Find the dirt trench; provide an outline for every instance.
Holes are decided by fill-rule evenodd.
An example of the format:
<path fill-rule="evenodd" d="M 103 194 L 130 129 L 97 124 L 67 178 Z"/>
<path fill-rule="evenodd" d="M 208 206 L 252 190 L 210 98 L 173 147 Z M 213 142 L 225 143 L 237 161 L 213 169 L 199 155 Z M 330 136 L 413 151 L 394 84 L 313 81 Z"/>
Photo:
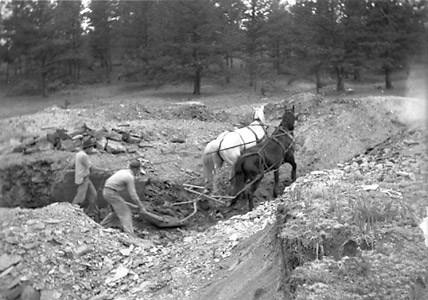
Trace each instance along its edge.
<path fill-rule="evenodd" d="M 333 231 L 331 237 L 324 240 L 322 244 L 323 253 L 317 253 L 311 245 L 304 244 L 305 240 L 300 237 L 293 238 L 282 236 L 282 231 L 290 224 L 286 223 L 295 218 L 285 206 L 279 205 L 276 212 L 276 222 L 239 244 L 234 250 L 234 254 L 223 262 L 223 267 L 207 287 L 194 296 L 192 300 L 205 299 L 209 300 L 220 299 L 256 299 L 261 300 L 280 299 L 285 300 L 292 299 L 296 288 L 300 284 L 299 279 L 291 276 L 294 270 L 305 262 L 312 261 L 330 256 L 337 260 L 356 252 L 359 245 L 349 238 L 352 232 L 352 228 L 340 228 Z"/>
<path fill-rule="evenodd" d="M 418 214 L 423 210 L 425 216 L 426 196 L 427 171 L 426 140 L 426 128 L 408 129 L 394 135 L 365 152 L 341 164 L 337 169 L 310 172 L 277 199 L 275 222 L 239 244 L 218 273 L 193 299 L 256 299 L 260 300 L 281 299 L 321 299 L 326 293 L 333 299 L 358 299 L 359 295 L 376 294 L 380 300 L 384 292 L 395 299 L 426 299 L 428 292 L 426 277 L 416 278 L 416 274 L 426 274 L 426 262 L 428 257 L 421 233 L 418 227 Z M 374 182 L 386 188 L 372 190 L 369 184 Z M 401 176 L 414 173 L 413 179 Z M 390 265 L 385 262 L 396 261 Z M 367 190 L 361 189 L 366 184 Z M 394 281 L 403 283 L 396 285 Z"/>
<path fill-rule="evenodd" d="M 298 118 L 296 129 L 296 159 L 298 166 L 297 175 L 302 176 L 314 170 L 333 167 L 338 163 L 364 152 L 400 130 L 403 126 L 391 115 L 385 115 L 376 101 L 336 98 L 338 99 L 325 99 L 321 96 L 308 93 L 298 93 L 282 101 L 268 103 L 265 108 L 265 114 L 269 123 L 273 126 L 278 122 L 285 106 L 295 105 Z M 154 147 L 146 149 L 145 155 L 149 160 L 156 159 L 167 163 L 150 174 L 150 180 L 144 178 L 136 183 L 138 193 L 142 199 L 148 200 L 155 209 L 162 209 L 163 204 L 189 200 L 189 195 L 184 192 L 183 186 L 170 180 L 170 176 L 177 178 L 190 174 L 191 183 L 202 184 L 200 164 L 195 164 L 195 159 L 200 162 L 202 149 L 197 142 L 203 136 L 212 135 L 211 130 L 219 133 L 218 125 L 227 119 L 229 124 L 248 123 L 252 109 L 248 107 L 236 115 L 223 111 L 209 111 L 207 107 L 197 104 L 194 109 L 188 109 L 188 105 L 180 104 L 166 110 L 167 113 L 158 111 L 132 110 L 136 113 L 144 113 L 154 118 L 167 117 L 171 118 L 171 128 L 148 127 L 144 130 L 152 130 L 156 137 L 152 142 Z M 38 208 L 54 202 L 71 202 L 76 192 L 74 181 L 74 173 L 67 162 L 73 154 L 57 151 L 51 155 L 47 152 L 36 155 L 28 155 L 28 159 L 8 157 L 8 164 L 2 165 L 1 180 L 0 206 Z M 166 143 L 164 133 L 176 128 L 176 119 L 195 120 L 185 124 L 179 133 L 187 136 L 186 143 L 179 145 Z M 258 203 L 272 199 L 272 174 L 267 174 L 257 192 Z M 107 206 L 101 195 L 101 188 L 106 178 L 104 173 L 93 173 L 90 178 L 98 191 L 98 205 L 102 208 Z M 226 218 L 247 210 L 247 203 L 240 203 L 237 209 L 231 211 L 224 207 L 212 207 L 220 213 L 220 218 Z M 280 189 L 284 189 L 290 182 L 290 165 L 281 166 L 280 179 Z M 187 215 L 192 209 L 191 205 L 174 207 L 178 215 Z M 222 180 L 225 188 L 223 192 L 228 194 L 226 174 L 230 171 L 227 166 L 223 170 Z M 209 223 L 216 222 L 215 212 L 210 215 Z M 122 193 L 126 200 L 130 200 L 127 194 Z M 105 158 L 100 154 L 100 160 L 110 160 Z M 182 164 L 178 170 L 176 163 Z M 200 128 L 203 132 L 193 131 Z M 217 124 L 214 129 L 211 124 Z M 170 124 L 165 121 L 164 125 Z"/>

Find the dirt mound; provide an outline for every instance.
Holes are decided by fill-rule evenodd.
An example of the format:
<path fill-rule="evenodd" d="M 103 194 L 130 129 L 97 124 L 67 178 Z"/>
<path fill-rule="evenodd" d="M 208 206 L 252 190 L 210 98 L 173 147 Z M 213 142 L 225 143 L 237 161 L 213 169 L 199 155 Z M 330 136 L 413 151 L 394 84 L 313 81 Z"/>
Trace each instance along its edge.
<path fill-rule="evenodd" d="M 273 221 L 273 208 L 270 204 L 261 207 L 245 217 L 238 217 L 222 222 L 204 232 L 177 230 L 171 229 L 146 232 L 146 238 L 133 240 L 116 230 L 103 228 L 85 216 L 81 209 L 66 203 L 58 203 L 37 210 L 21 209 L 0 209 L 1 235 L 0 244 L 5 253 L 0 259 L 3 275 L 0 279 L 1 295 L 5 296 L 14 293 L 20 294 L 23 285 L 30 285 L 47 299 L 79 299 L 95 297 L 101 299 L 126 297 L 126 299 L 141 299 L 142 294 L 146 299 L 186 299 L 220 268 L 225 268 L 221 261 L 231 255 L 232 249 L 240 241 L 260 230 Z"/>
<path fill-rule="evenodd" d="M 425 215 L 427 192 L 425 188 L 428 164 L 426 130 L 408 130 L 393 137 L 387 142 L 372 149 L 370 155 L 361 155 L 333 170 L 315 171 L 297 180 L 295 184 L 285 189 L 284 195 L 275 201 L 278 205 L 275 223 L 239 245 L 228 260 L 228 267 L 222 270 L 206 285 L 207 290 L 199 293 L 192 299 L 323 299 L 328 294 L 330 299 L 363 299 L 368 296 L 378 299 L 386 298 L 397 299 L 424 299 L 428 296 L 427 279 L 428 253 L 424 244 L 423 236 L 418 224 Z"/>
<path fill-rule="evenodd" d="M 0 256 L 0 295 L 17 295 L 30 287 L 47 299 L 138 299 L 143 296 L 148 299 L 215 299 L 219 297 L 245 299 L 269 299 L 276 298 L 318 299 L 327 294 L 338 300 L 341 294 L 356 300 L 370 294 L 375 298 L 412 296 L 425 294 L 427 257 L 417 223 L 425 211 L 426 154 L 424 129 L 408 130 L 407 119 L 400 118 L 402 99 L 397 100 L 389 113 L 384 111 L 389 98 L 322 97 L 308 93 L 289 94 L 285 99 L 260 99 L 257 104 L 266 103 L 266 117 L 273 129 L 286 104 L 294 103 L 299 119 L 295 130 L 298 179 L 279 199 L 271 200 L 271 174 L 267 174 L 257 193 L 258 200 L 255 211 L 242 215 L 248 204 L 241 202 L 234 210 L 218 203 L 200 211 L 186 228 L 162 230 L 150 226 L 135 215 L 137 231 L 142 239 L 130 240 L 116 230 L 102 228 L 83 214 L 82 210 L 67 203 L 53 204 L 37 210 L 15 209 L 2 210 L 0 245 L 6 256 Z M 47 133 L 49 127 L 74 129 L 85 123 L 92 128 L 112 128 L 125 123 L 136 132 L 149 137 L 146 145 L 137 152 L 120 154 L 94 153 L 90 157 L 94 165 L 114 170 L 125 167 L 130 159 L 138 157 L 143 160 L 147 174 L 143 180 L 153 179 L 152 183 L 144 187 L 145 203 L 160 207 L 166 202 L 189 200 L 189 195 L 183 192 L 182 183 L 202 184 L 202 155 L 205 144 L 222 132 L 250 122 L 253 103 L 230 107 L 210 97 L 200 97 L 200 103 L 151 102 L 142 97 L 114 103 L 107 102 L 46 110 L 37 114 L 1 120 L 0 125 L 11 130 L 2 132 L 1 141 L 2 196 L 10 203 L 43 197 L 57 180 L 67 180 L 68 188 L 57 189 L 70 195 L 58 194 L 53 201 L 66 201 L 73 193 L 72 172 L 66 171 L 75 154 L 62 151 L 46 151 L 26 156 L 6 151 L 21 137 Z M 289 184 L 288 165 L 281 167 L 282 189 Z M 186 215 L 192 207 L 188 204 L 179 213 Z M 98 187 L 102 185 L 102 177 L 93 179 Z M 409 289 L 404 289 L 396 282 L 404 282 Z M 227 180 L 223 180 L 223 188 L 227 192 Z M 235 96 L 234 101 L 242 100 L 242 96 Z M 225 167 L 223 179 L 229 171 Z"/>

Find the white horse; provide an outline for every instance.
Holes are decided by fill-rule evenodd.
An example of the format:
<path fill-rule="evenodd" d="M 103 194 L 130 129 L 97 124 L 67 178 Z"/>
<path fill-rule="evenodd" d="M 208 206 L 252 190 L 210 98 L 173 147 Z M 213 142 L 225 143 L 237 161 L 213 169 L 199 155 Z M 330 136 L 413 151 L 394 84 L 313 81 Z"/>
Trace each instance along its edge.
<path fill-rule="evenodd" d="M 208 143 L 204 151 L 203 162 L 203 166 L 205 181 L 205 191 L 208 192 L 211 181 L 213 185 L 213 191 L 215 194 L 218 190 L 217 185 L 218 174 L 225 162 L 232 166 L 231 170 L 230 179 L 234 178 L 234 165 L 244 150 L 254 146 L 265 137 L 266 133 L 265 126 L 264 105 L 258 108 L 253 107 L 254 110 L 253 121 L 249 126 L 231 131 L 226 131 L 222 133 L 214 140 Z"/>

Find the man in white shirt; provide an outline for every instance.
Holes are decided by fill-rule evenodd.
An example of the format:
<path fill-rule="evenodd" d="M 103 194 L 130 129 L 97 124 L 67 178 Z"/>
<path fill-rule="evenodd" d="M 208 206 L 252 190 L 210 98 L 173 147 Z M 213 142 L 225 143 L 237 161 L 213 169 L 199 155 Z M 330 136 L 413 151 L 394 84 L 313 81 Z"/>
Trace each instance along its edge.
<path fill-rule="evenodd" d="M 103 191 L 103 197 L 109 204 L 113 210 L 99 223 L 103 226 L 118 218 L 122 227 L 123 231 L 133 236 L 135 236 L 133 228 L 132 213 L 126 202 L 118 193 L 126 188 L 129 194 L 129 195 L 134 202 L 140 207 L 140 211 L 144 212 L 145 210 L 136 191 L 135 184 L 135 176 L 140 173 L 141 164 L 138 160 L 134 160 L 129 165 L 128 169 L 119 170 L 106 180 Z"/>
<path fill-rule="evenodd" d="M 75 158 L 75 184 L 78 184 L 77 192 L 71 204 L 82 205 L 87 195 L 89 203 L 87 210 L 89 211 L 93 209 L 95 213 L 98 213 L 98 209 L 96 205 L 97 192 L 94 186 L 89 177 L 92 169 L 96 169 L 100 171 L 107 171 L 93 166 L 92 167 L 88 154 L 93 149 L 91 148 L 95 145 L 89 140 L 83 143 L 80 150 L 76 153 Z"/>

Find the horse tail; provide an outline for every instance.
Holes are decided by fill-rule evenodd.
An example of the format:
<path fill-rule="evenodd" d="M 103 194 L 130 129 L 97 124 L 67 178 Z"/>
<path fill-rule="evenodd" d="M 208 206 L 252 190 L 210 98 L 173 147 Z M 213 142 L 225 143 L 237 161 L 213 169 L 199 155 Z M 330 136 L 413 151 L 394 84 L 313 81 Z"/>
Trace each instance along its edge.
<path fill-rule="evenodd" d="M 210 142 L 209 142 L 205 148 L 203 158 L 203 170 L 206 183 L 212 182 L 213 178 L 213 172 L 217 163 L 217 167 L 221 167 L 223 161 L 219 154 L 219 149 L 221 142 L 222 141 L 217 139 Z"/>

